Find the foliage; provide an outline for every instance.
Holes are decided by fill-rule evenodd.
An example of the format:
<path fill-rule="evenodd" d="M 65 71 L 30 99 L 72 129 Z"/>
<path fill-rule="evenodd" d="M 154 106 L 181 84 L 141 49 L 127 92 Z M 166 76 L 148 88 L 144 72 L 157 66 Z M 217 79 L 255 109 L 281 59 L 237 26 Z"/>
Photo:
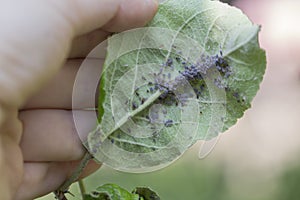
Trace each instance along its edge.
<path fill-rule="evenodd" d="M 106 184 L 99 187 L 94 191 L 89 194 L 85 195 L 83 200 L 160 200 L 160 199 L 157 194 L 150 189 L 149 188 L 141 187 L 135 188 L 131 193 L 126 190 L 115 184 Z"/>

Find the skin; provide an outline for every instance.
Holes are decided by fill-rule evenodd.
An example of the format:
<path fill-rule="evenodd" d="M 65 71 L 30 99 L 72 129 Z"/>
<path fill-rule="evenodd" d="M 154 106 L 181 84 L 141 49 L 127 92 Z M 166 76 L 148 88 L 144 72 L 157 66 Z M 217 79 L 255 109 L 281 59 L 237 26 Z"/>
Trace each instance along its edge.
<path fill-rule="evenodd" d="M 91 49 L 105 39 L 113 32 L 118 32 L 128 29 L 145 25 L 155 14 L 158 3 L 153 0 L 51 0 L 40 1 L 36 0 L 20 1 L 13 0 L 2 2 L 0 8 L 0 94 L 0 199 L 11 200 L 23 200 L 32 199 L 46 194 L 58 188 L 70 175 L 84 154 L 84 149 L 77 134 L 72 118 L 72 88 L 76 73 L 83 59 Z M 84 177 L 90 174 L 101 166 L 91 161 L 82 175 Z M 83 123 L 90 124 L 88 111 L 82 111 L 81 109 L 90 106 L 82 104 L 76 109 L 83 114 Z M 83 93 L 82 102 L 87 98 Z"/>

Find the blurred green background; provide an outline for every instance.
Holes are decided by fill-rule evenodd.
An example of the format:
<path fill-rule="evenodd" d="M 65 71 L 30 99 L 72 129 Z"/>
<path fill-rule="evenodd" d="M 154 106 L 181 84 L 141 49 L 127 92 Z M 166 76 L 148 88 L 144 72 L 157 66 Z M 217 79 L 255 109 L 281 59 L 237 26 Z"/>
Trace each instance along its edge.
<path fill-rule="evenodd" d="M 115 183 L 131 191 L 135 186 L 147 186 L 158 192 L 163 200 L 300 200 L 300 160 L 299 156 L 300 150 L 300 83 L 300 26 L 298 26 L 300 18 L 300 0 L 237 0 L 232 2 L 236 6 L 242 9 L 254 23 L 262 25 L 260 36 L 260 43 L 267 53 L 268 64 L 266 74 L 260 90 L 254 101 L 251 109 L 246 112 L 244 117 L 233 127 L 223 134 L 219 142 L 209 156 L 202 160 L 197 159 L 200 142 L 192 147 L 183 157 L 167 168 L 152 173 L 140 174 L 130 174 L 118 172 L 104 166 L 96 173 L 84 180 L 89 191 L 100 185 L 107 183 Z M 71 190 L 77 197 L 69 196 L 71 200 L 79 200 L 78 187 L 75 183 Z M 47 200 L 54 199 L 53 195 L 49 195 L 38 200 Z"/>
<path fill-rule="evenodd" d="M 282 171 L 279 176 L 273 177 L 267 177 L 259 171 L 251 171 L 241 176 L 235 176 L 234 171 L 227 168 L 222 162 L 218 162 L 211 158 L 207 158 L 203 160 L 199 160 L 195 151 L 191 150 L 184 157 L 168 167 L 158 171 L 144 174 L 132 174 L 120 172 L 104 167 L 94 174 L 84 180 L 87 190 L 90 191 L 103 184 L 108 183 L 115 183 L 130 191 L 137 186 L 145 186 L 149 187 L 158 193 L 162 200 L 299 200 L 300 194 L 300 166 L 290 163 L 289 167 Z M 75 182 L 70 191 L 76 196 L 67 195 L 68 199 L 73 200 L 80 200 L 79 187 Z M 39 200 L 54 200 L 54 196 L 51 194 L 50 195 L 37 199 Z"/>

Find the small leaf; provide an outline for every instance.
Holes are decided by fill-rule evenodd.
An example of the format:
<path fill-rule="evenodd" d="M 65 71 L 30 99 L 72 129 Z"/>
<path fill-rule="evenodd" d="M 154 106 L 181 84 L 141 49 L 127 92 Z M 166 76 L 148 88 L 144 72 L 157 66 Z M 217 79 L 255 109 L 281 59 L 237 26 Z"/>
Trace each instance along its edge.
<path fill-rule="evenodd" d="M 237 119 L 241 117 L 250 104 L 257 92 L 265 70 L 266 62 L 265 52 L 259 47 L 258 40 L 259 27 L 252 24 L 248 18 L 238 9 L 217 1 L 203 0 L 168 0 L 161 4 L 157 14 L 147 27 L 128 31 L 114 35 L 108 41 L 107 55 L 104 65 L 104 70 L 101 77 L 99 103 L 99 123 L 95 131 L 88 135 L 88 149 L 95 159 L 116 169 L 124 171 L 137 172 L 151 171 L 166 166 L 178 158 L 193 144 L 198 140 L 208 140 L 216 136 L 236 123 Z"/>
<path fill-rule="evenodd" d="M 143 197 L 143 200 L 160 200 L 160 197 L 153 191 L 149 188 L 143 187 L 138 187 L 131 193 L 138 194 L 141 200 Z"/>
<path fill-rule="evenodd" d="M 139 195 L 137 194 L 133 194 L 124 189 L 117 185 L 113 184 L 106 184 L 97 188 L 96 191 L 94 191 L 89 194 L 85 195 L 84 200 L 139 200 Z"/>

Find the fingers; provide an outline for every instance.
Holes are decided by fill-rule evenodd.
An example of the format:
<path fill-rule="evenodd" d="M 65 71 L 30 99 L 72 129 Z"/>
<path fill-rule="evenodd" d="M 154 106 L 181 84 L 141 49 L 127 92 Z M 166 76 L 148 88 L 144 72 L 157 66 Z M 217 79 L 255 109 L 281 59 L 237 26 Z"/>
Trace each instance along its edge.
<path fill-rule="evenodd" d="M 51 192 L 59 188 L 59 187 L 71 174 L 75 170 L 78 165 L 80 161 L 75 161 L 73 162 L 52 162 L 54 163 L 48 162 L 42 163 L 33 162 L 24 164 L 24 176 L 23 181 L 20 186 L 16 193 L 16 195 L 14 199 L 19 200 L 23 200 L 34 199 L 37 197 L 42 196 Z M 82 173 L 81 178 L 85 177 L 97 170 L 101 166 L 93 161 L 90 161 L 89 163 Z"/>
<path fill-rule="evenodd" d="M 74 26 L 76 35 L 82 35 L 99 28 L 105 25 L 104 30 L 115 32 L 123 31 L 123 30 L 131 28 L 145 25 L 154 16 L 157 9 L 158 5 L 157 1 L 153 0 L 130 0 L 132 1 L 124 0 L 101 0 L 103 1 L 95 0 L 79 0 L 75 1 L 68 1 L 67 6 L 65 11 Z M 86 23 L 88 20 L 90 23 Z"/>
<path fill-rule="evenodd" d="M 85 152 L 86 151 L 82 144 L 82 141 L 95 126 L 96 122 L 96 114 L 91 111 L 75 111 L 75 114 L 72 111 L 58 110 L 45 110 L 33 110 L 20 112 L 19 117 L 23 124 L 23 136 L 20 145 L 23 153 L 24 161 L 35 161 L 39 162 L 44 161 L 72 161 L 81 159 Z M 74 123 L 73 114 L 77 119 Z"/>
<path fill-rule="evenodd" d="M 118 11 L 111 21 L 110 19 L 110 21 L 103 27 L 103 31 L 104 30 L 112 32 L 118 32 L 133 28 L 144 26 L 151 19 L 152 19 L 156 11 L 158 6 L 158 2 L 153 0 L 132 0 L 130 1 L 126 0 L 122 0 Z"/>
<path fill-rule="evenodd" d="M 0 88 L 1 92 L 0 101 L 4 105 L 20 107 L 27 98 L 39 89 L 57 72 L 64 61 L 71 47 L 71 43 L 75 37 L 83 35 L 100 28 L 105 25 L 105 30 L 118 31 L 141 25 L 149 21 L 156 11 L 157 7 L 153 0 L 131 0 L 129 5 L 136 5 L 131 8 L 127 6 L 128 1 L 122 0 L 67 0 L 65 1 L 55 0 L 44 2 L 32 0 L 16 4 L 12 1 L 4 2 L 0 9 L 0 17 L 2 24 L 0 35 L 0 59 L 1 63 Z"/>
<path fill-rule="evenodd" d="M 39 109 L 43 108 L 54 109 L 75 109 L 94 108 L 97 101 L 97 91 L 98 81 L 100 77 L 101 72 L 101 68 L 104 61 L 101 59 L 86 59 L 82 64 L 83 60 L 78 59 L 76 60 L 71 60 L 67 61 L 65 65 L 54 77 L 46 86 L 39 91 L 26 102 L 22 109 L 28 110 L 29 109 Z M 78 72 L 79 68 L 81 70 Z"/>
<path fill-rule="evenodd" d="M 98 29 L 96 30 L 91 32 L 87 34 L 80 36 L 77 37 L 73 40 L 71 50 L 68 56 L 69 60 L 71 58 L 85 58 L 91 51 L 92 50 L 109 36 L 112 33 L 102 30 L 103 29 Z M 104 56 L 103 59 L 105 58 Z"/>
<path fill-rule="evenodd" d="M 129 1 L 127 0 L 122 0 L 115 14 L 104 26 L 99 29 L 91 29 L 92 31 L 87 33 L 83 35 L 78 36 L 73 42 L 70 55 L 68 56 L 71 58 L 76 58 L 80 57 L 81 58 L 87 55 L 93 48 L 104 40 L 113 32 L 120 32 L 129 29 L 144 26 L 148 21 L 152 19 L 157 9 L 158 3 L 154 0 L 133 0 Z M 82 32 L 87 32 L 86 30 Z"/>

